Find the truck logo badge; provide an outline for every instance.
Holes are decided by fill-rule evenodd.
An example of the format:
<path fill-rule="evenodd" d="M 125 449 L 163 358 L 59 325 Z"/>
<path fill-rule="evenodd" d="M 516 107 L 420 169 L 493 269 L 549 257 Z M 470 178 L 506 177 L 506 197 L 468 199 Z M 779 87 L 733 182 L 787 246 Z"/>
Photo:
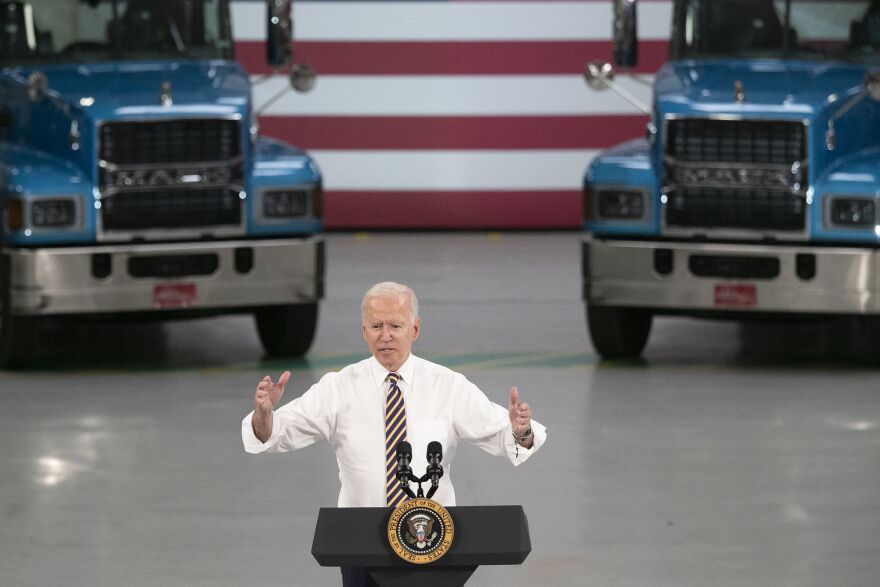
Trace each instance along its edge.
<path fill-rule="evenodd" d="M 166 80 L 161 83 L 160 102 L 163 107 L 168 107 L 172 106 L 173 102 L 171 94 L 171 83 Z"/>
<path fill-rule="evenodd" d="M 790 189 L 800 189 L 797 176 L 787 169 L 745 168 L 685 167 L 680 167 L 675 170 L 675 179 L 682 185 L 701 185 L 726 187 L 737 186 L 745 186 Z"/>
<path fill-rule="evenodd" d="M 228 185 L 233 179 L 233 173 L 229 166 L 200 166 L 160 169 L 119 169 L 107 172 L 107 186 L 112 189 L 118 191 L 148 187 L 184 185 Z"/>

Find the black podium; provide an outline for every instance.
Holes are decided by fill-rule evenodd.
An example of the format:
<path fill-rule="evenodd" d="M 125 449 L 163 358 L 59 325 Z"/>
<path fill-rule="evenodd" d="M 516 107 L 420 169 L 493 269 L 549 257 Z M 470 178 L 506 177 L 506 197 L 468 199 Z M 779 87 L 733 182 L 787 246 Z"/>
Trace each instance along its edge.
<path fill-rule="evenodd" d="M 442 558 L 427 564 L 414 564 L 403 560 L 394 553 L 388 543 L 387 526 L 393 508 L 320 508 L 311 553 L 321 566 L 349 566 L 366 567 L 375 581 L 383 587 L 409 586 L 432 587 L 449 587 L 463 585 L 479 565 L 513 565 L 523 563 L 531 549 L 527 519 L 521 506 L 462 506 L 446 508 L 453 519 L 454 537 L 451 547 Z"/>

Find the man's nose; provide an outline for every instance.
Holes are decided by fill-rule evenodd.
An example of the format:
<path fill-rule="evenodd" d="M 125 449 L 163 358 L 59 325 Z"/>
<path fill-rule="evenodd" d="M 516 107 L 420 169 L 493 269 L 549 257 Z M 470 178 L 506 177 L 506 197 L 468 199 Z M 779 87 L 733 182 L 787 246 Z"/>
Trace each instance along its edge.
<path fill-rule="evenodd" d="M 381 334 L 382 339 L 385 340 L 389 340 L 391 337 L 392 329 L 388 326 L 383 326 Z"/>

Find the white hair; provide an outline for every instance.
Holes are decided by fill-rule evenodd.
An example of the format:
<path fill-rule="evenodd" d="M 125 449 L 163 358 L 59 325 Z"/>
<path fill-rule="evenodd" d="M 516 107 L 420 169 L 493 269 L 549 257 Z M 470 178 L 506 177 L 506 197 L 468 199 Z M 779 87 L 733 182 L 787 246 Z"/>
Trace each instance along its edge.
<path fill-rule="evenodd" d="M 362 318 L 366 318 L 367 304 L 370 299 L 378 297 L 401 297 L 405 298 L 410 308 L 411 317 L 414 322 L 419 317 L 418 310 L 418 301 L 414 291 L 409 286 L 394 282 L 381 282 L 372 286 L 365 294 L 362 301 Z"/>

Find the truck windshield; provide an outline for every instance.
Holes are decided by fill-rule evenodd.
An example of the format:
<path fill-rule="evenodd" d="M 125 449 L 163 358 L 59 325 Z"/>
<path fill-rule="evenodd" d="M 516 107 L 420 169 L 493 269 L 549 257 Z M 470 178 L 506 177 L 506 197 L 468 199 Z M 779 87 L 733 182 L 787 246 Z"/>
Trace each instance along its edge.
<path fill-rule="evenodd" d="M 0 0 L 0 67 L 30 66 L 41 63 L 182 58 L 211 59 L 232 59 L 232 45 L 226 0 L 44 0 L 16 1 Z"/>
<path fill-rule="evenodd" d="M 712 57 L 733 57 L 737 58 L 772 57 L 787 59 L 809 59 L 859 61 L 869 63 L 880 63 L 880 0 L 678 0 L 675 5 L 671 49 L 672 59 Z"/>

